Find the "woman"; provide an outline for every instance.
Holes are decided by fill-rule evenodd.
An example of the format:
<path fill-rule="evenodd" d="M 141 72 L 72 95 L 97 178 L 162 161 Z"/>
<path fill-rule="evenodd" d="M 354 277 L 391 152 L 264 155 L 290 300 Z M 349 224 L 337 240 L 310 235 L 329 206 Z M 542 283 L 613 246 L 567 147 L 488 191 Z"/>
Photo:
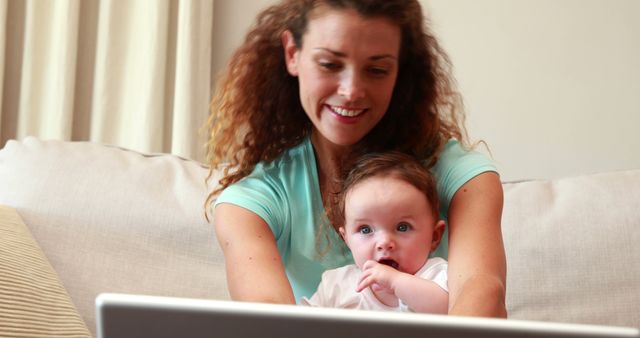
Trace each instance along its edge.
<path fill-rule="evenodd" d="M 214 224 L 226 261 L 229 289 L 232 299 L 292 304 L 303 296 L 309 297 L 316 290 L 322 271 L 353 263 L 348 250 L 326 218 L 325 208 L 332 208 L 337 179 L 349 168 L 349 160 L 364 152 L 396 150 L 422 158 L 432 169 L 437 179 L 442 216 L 448 221 L 448 249 L 446 236 L 437 255 L 449 259 L 449 314 L 505 317 L 505 293 L 506 265 L 500 227 L 502 207 L 502 188 L 494 167 L 483 155 L 468 151 L 462 125 L 459 99 L 450 77 L 447 58 L 432 35 L 425 30 L 421 8 L 417 1 L 395 0 L 285 0 L 261 12 L 256 24 L 234 56 L 212 102 L 209 149 L 212 172 L 228 161 L 219 189 L 212 191 L 206 204 L 215 200 Z"/>

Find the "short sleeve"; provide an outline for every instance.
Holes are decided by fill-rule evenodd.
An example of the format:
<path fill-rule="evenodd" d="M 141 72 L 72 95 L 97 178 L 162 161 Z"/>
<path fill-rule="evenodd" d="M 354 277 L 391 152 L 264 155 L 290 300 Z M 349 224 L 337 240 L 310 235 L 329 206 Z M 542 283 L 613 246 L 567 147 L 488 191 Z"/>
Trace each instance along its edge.
<path fill-rule="evenodd" d="M 429 259 L 424 269 L 417 273 L 418 276 L 426 280 L 432 281 L 442 288 L 442 289 L 449 292 L 448 285 L 448 265 L 447 261 L 439 257 Z"/>
<path fill-rule="evenodd" d="M 440 210 L 442 215 L 446 217 L 451 200 L 460 187 L 479 174 L 486 172 L 497 172 L 497 169 L 493 161 L 483 154 L 476 151 L 464 149 L 457 140 L 450 140 L 441 153 L 436 164 L 432 169 L 432 171 L 437 181 L 437 186 L 440 203 Z"/>
<path fill-rule="evenodd" d="M 420 278 L 426 280 L 433 282 L 441 288 L 448 293 L 449 292 L 448 285 L 448 263 L 446 260 L 439 257 L 433 257 L 435 258 L 430 258 L 427 262 L 415 275 Z M 404 311 L 413 312 L 404 302 L 400 301 L 400 308 Z"/>
<path fill-rule="evenodd" d="M 278 241 L 283 233 L 283 225 L 288 224 L 285 220 L 286 216 L 284 211 L 289 209 L 288 203 L 282 196 L 281 190 L 276 182 L 262 174 L 261 167 L 257 167 L 251 175 L 228 187 L 219 195 L 215 202 L 214 206 L 224 203 L 236 205 L 251 211 L 260 217 L 268 224 Z"/>

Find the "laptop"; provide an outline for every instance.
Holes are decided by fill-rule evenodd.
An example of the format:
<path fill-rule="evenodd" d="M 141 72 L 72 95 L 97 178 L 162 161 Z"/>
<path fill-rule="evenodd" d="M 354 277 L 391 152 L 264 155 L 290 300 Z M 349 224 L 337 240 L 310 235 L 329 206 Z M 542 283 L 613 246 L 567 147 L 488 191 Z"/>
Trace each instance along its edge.
<path fill-rule="evenodd" d="M 475 337 L 498 338 L 504 337 L 593 338 L 640 337 L 639 329 L 617 327 L 495 319 L 422 314 L 307 307 L 303 306 L 224 301 L 120 294 L 101 294 L 96 298 L 97 322 L 97 338 L 167 337 L 198 338 L 344 338 L 348 337 L 377 338 L 401 337 L 406 338 L 430 337 L 441 338 Z"/>

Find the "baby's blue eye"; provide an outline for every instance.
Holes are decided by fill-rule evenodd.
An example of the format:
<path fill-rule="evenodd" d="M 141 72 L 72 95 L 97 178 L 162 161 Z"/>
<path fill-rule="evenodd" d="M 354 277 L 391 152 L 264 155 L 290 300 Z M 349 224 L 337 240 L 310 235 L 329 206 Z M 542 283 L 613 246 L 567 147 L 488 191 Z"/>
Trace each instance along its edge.
<path fill-rule="evenodd" d="M 368 234 L 372 232 L 372 230 L 368 225 L 364 225 L 359 228 L 359 233 L 364 234 Z"/>
<path fill-rule="evenodd" d="M 401 232 L 405 232 L 409 230 L 410 229 L 410 225 L 406 223 L 401 223 L 397 225 L 397 230 Z"/>

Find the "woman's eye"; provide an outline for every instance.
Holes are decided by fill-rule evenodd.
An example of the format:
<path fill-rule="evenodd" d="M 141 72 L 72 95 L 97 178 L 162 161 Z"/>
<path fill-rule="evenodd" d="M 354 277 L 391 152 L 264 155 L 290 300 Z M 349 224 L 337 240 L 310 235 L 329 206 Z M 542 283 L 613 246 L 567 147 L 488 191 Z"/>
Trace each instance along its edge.
<path fill-rule="evenodd" d="M 405 232 L 409 230 L 410 229 L 410 225 L 405 223 L 401 223 L 397 225 L 397 230 L 401 232 Z"/>
<path fill-rule="evenodd" d="M 389 73 L 387 69 L 383 68 L 375 67 L 371 67 L 370 69 L 369 67 L 369 71 L 372 75 L 379 76 L 383 76 L 388 74 Z"/>
<path fill-rule="evenodd" d="M 340 68 L 340 65 L 336 63 L 328 62 L 319 62 L 319 65 L 323 68 L 324 68 L 328 70 L 336 70 Z"/>
<path fill-rule="evenodd" d="M 359 233 L 364 234 L 369 234 L 373 231 L 372 230 L 369 226 L 365 225 L 363 226 L 362 226 L 358 229 Z"/>

